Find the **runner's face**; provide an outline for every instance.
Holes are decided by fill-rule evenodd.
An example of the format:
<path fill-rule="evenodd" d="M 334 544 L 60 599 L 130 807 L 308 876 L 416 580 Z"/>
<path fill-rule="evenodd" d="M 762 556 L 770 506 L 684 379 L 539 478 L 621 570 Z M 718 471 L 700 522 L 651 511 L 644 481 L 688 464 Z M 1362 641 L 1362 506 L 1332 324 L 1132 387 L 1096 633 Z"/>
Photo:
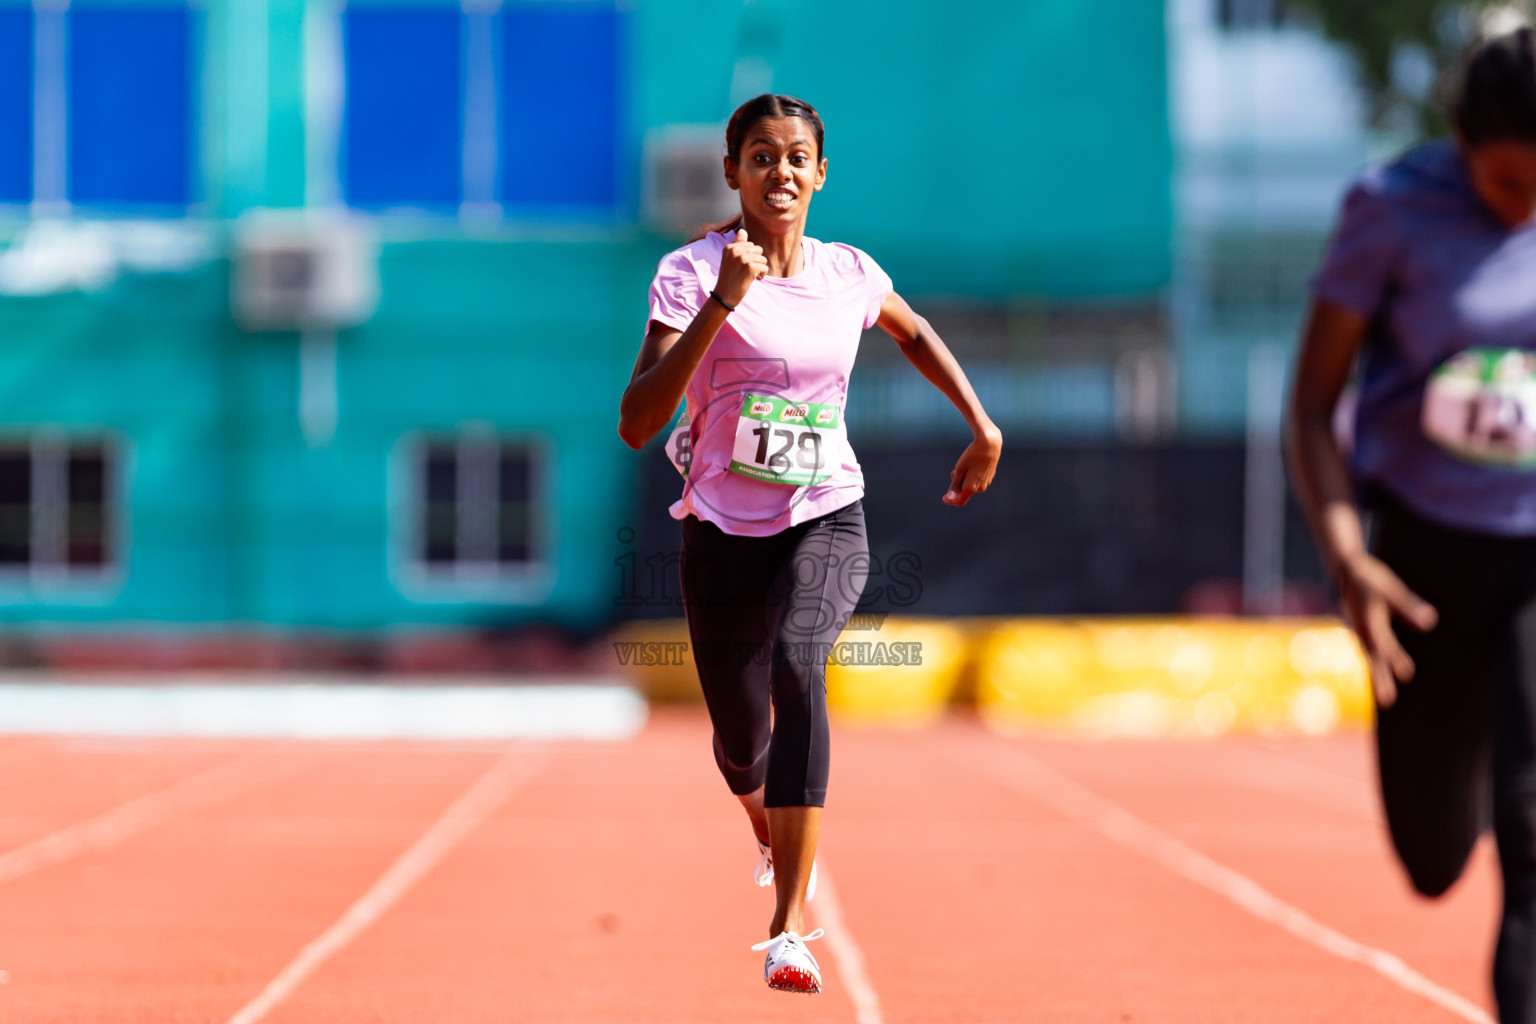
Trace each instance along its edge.
<path fill-rule="evenodd" d="M 1516 227 L 1536 216 L 1536 143 L 1510 140 L 1499 140 L 1462 148 L 1472 186 L 1482 200 L 1507 227 Z"/>
<path fill-rule="evenodd" d="M 761 118 L 748 131 L 738 163 L 726 158 L 726 178 L 732 188 L 740 190 L 743 213 L 751 221 L 767 227 L 780 226 L 785 229 L 805 223 L 812 194 L 821 189 L 826 177 L 827 161 L 819 157 L 817 144 L 808 122 L 801 117 Z"/>

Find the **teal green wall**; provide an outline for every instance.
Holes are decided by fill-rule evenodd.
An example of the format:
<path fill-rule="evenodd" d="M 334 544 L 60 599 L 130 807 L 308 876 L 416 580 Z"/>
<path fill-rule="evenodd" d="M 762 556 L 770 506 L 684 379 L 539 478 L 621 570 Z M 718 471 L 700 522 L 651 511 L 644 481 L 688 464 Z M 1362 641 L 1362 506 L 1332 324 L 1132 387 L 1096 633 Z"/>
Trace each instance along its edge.
<path fill-rule="evenodd" d="M 75 294 L 0 301 L 0 407 L 5 410 L 0 430 L 11 435 L 45 427 L 86 434 L 106 432 L 125 446 L 125 470 L 132 483 L 125 524 L 126 564 L 118 580 L 41 589 L 0 580 L 0 616 L 10 619 L 127 617 L 149 619 L 220 619 L 229 616 L 227 535 L 224 531 L 227 463 L 220 427 L 225 414 L 218 311 L 224 306 L 222 275 L 205 272 L 181 277 L 144 280 L 89 296 Z"/>
<path fill-rule="evenodd" d="M 811 233 L 865 248 L 891 272 L 900 291 L 996 298 L 1021 295 L 1072 298 L 1153 295 L 1167 283 L 1170 271 L 1172 150 L 1169 131 L 1162 4 L 1095 0 L 1039 0 L 984 3 L 764 0 L 749 4 L 701 0 L 642 0 L 638 3 L 636 116 L 641 124 L 724 121 L 732 110 L 731 83 L 736 57 L 754 58 L 772 71 L 771 88 L 813 102 L 826 122 L 829 180 L 812 205 Z"/>
<path fill-rule="evenodd" d="M 105 431 L 125 445 L 127 561 L 120 579 L 45 589 L 0 580 L 0 621 L 246 623 L 364 629 L 403 624 L 502 624 L 532 617 L 580 626 L 600 622 L 611 606 L 613 536 L 631 517 L 635 459 L 616 438 L 614 407 L 638 333 L 634 295 L 643 296 L 651 270 L 649 255 L 623 243 L 465 243 L 421 241 L 387 246 L 382 257 L 383 303 L 374 321 L 339 336 L 337 432 L 329 444 L 311 449 L 301 435 L 298 417 L 298 338 L 291 334 L 247 334 L 229 322 L 227 264 L 221 261 L 186 275 L 124 278 L 104 293 L 0 301 L 0 408 L 6 409 L 0 435 L 46 427 L 90 435 Z M 414 588 L 401 579 L 402 552 L 392 547 L 391 475 L 404 468 L 399 444 L 413 431 L 451 432 L 469 420 L 545 440 L 552 452 L 555 531 L 549 586 L 530 602 Z"/>
<path fill-rule="evenodd" d="M 215 257 L 185 274 L 127 275 L 99 293 L 0 299 L 0 434 L 44 427 L 116 436 L 126 450 L 126 564 L 112 582 L 47 589 L 0 580 L 0 622 L 196 628 L 241 624 L 369 630 L 395 626 L 485 626 L 535 619 L 587 627 L 611 616 L 616 531 L 632 520 L 638 458 L 616 439 L 616 406 L 644 324 L 646 287 L 657 258 L 675 243 L 634 229 L 641 138 L 649 126 L 725 121 L 739 58 L 771 71 L 771 86 L 817 104 L 828 124 L 829 187 L 815 199 L 811 233 L 870 250 L 908 295 L 1082 300 L 1156 297 L 1169 278 L 1170 168 L 1161 5 L 1060 0 L 956 4 L 859 0 L 638 0 L 628 11 L 628 104 L 620 156 L 627 200 L 606 225 L 459 224 L 451 219 L 380 222 L 382 302 L 375 318 L 338 337 L 339 426 L 328 445 L 308 448 L 298 427 L 298 337 L 241 332 L 230 318 L 226 222 L 258 207 L 300 207 L 318 194 L 305 138 L 304 0 L 213 1 L 205 6 L 200 147 L 204 197 L 192 213 L 218 241 Z M 415 431 L 453 431 L 468 421 L 544 438 L 553 453 L 555 542 L 548 590 L 518 598 L 416 590 L 400 573 L 390 489 L 403 439 Z"/>
<path fill-rule="evenodd" d="M 1072 299 L 1155 295 L 1170 277 L 1172 161 L 1162 3 L 1047 0 L 944 3 L 933 0 L 636 0 L 628 9 L 628 122 L 620 169 L 629 206 L 615 220 L 630 220 L 638 192 L 640 140 L 648 127 L 676 123 L 723 124 L 734 106 L 733 82 L 740 60 L 767 70 L 768 78 L 735 78 L 737 91 L 751 81 L 812 101 L 827 122 L 830 177 L 813 208 L 811 233 L 864 247 L 886 266 L 904 292 L 995 299 L 1023 296 Z M 204 146 L 211 208 L 230 216 L 254 206 L 297 206 L 305 203 L 304 2 L 286 0 L 247 5 L 226 1 L 209 5 L 207 97 Z"/>
<path fill-rule="evenodd" d="M 381 265 L 384 301 L 374 321 L 339 337 L 339 422 L 331 445 L 308 451 L 298 431 L 296 340 L 285 336 L 239 338 L 243 447 L 248 453 L 241 505 L 248 517 L 240 582 L 252 620 L 364 627 L 403 622 L 492 624 L 534 617 L 588 625 L 612 611 L 613 537 L 631 519 L 635 459 L 616 437 L 616 405 L 638 335 L 633 295 L 643 296 L 652 268 L 633 246 L 617 243 L 463 243 L 422 241 L 388 246 Z M 548 596 L 533 602 L 486 601 L 412 587 L 401 578 L 400 552 L 390 547 L 390 476 L 400 439 L 417 430 L 450 432 L 465 422 L 484 422 L 500 431 L 543 439 L 553 453 L 555 542 Z M 284 484 L 299 481 L 300 495 Z"/>

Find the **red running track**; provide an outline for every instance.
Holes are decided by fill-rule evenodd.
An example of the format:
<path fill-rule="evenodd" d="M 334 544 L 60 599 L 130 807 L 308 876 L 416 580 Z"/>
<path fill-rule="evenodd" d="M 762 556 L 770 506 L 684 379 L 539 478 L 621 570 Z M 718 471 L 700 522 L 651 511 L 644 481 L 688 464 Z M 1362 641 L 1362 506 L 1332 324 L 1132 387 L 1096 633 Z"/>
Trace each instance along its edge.
<path fill-rule="evenodd" d="M 839 731 L 822 849 L 834 899 L 813 904 L 834 933 L 814 947 L 827 974 L 826 993 L 814 999 L 767 991 L 751 944 L 765 934 L 771 897 L 748 881 L 756 855 L 745 821 L 714 772 L 703 716 L 665 710 L 635 740 L 610 744 L 352 744 L 0 738 L 0 1020 L 11 1022 L 531 1022 L 598 1024 L 725 1021 L 950 1022 L 1427 1022 L 1483 1019 L 1498 885 L 1487 846 L 1449 897 L 1433 903 L 1413 898 L 1389 855 L 1375 806 L 1366 738 L 1353 735 L 1322 740 L 1112 741 L 996 737 L 966 717 L 920 733 Z"/>

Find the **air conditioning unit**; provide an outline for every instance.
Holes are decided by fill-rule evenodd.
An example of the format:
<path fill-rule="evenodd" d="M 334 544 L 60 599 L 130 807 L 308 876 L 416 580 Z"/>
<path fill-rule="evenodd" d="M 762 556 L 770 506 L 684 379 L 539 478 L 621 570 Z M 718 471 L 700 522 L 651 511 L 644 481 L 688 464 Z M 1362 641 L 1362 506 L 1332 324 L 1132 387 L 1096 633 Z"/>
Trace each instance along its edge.
<path fill-rule="evenodd" d="M 290 216 L 270 213 L 252 214 L 235 225 L 232 279 L 232 304 L 236 320 L 247 330 L 333 330 L 362 323 L 372 316 L 380 299 L 376 244 L 364 225 L 344 216 L 303 214 Z"/>
<path fill-rule="evenodd" d="M 739 199 L 726 183 L 723 176 L 724 126 L 713 124 L 681 124 L 663 126 L 649 130 L 643 140 L 642 215 L 647 227 L 662 234 L 687 235 L 703 223 L 725 220 L 740 211 Z"/>

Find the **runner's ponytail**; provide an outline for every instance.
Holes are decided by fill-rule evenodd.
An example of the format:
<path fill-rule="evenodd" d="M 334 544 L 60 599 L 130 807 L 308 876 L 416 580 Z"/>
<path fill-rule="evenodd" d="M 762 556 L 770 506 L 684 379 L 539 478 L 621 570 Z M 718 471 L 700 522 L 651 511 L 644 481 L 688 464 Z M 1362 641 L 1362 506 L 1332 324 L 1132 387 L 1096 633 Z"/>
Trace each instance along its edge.
<path fill-rule="evenodd" d="M 689 239 L 689 244 L 702 239 L 711 233 L 723 234 L 740 229 L 742 222 L 742 216 L 738 214 L 732 218 L 724 221 L 702 224 L 697 227 L 695 235 Z"/>

